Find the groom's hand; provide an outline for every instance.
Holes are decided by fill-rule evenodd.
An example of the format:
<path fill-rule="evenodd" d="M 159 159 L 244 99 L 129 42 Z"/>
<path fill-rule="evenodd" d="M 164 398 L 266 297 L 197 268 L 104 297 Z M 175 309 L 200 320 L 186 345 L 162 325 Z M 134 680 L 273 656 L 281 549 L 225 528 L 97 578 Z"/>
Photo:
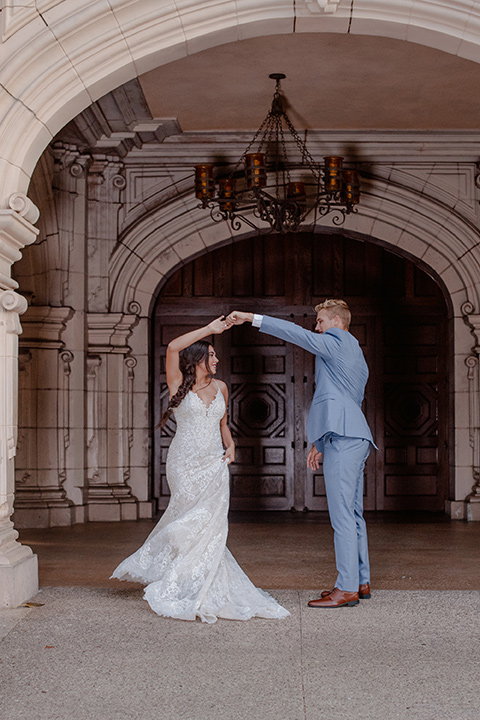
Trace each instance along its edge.
<path fill-rule="evenodd" d="M 253 313 L 237 311 L 234 311 L 228 315 L 227 320 L 228 324 L 240 325 L 246 322 L 253 322 Z"/>
<path fill-rule="evenodd" d="M 307 459 L 307 467 L 313 471 L 319 470 L 320 465 L 320 461 L 322 457 L 322 453 L 317 450 L 313 445 L 308 454 Z"/>

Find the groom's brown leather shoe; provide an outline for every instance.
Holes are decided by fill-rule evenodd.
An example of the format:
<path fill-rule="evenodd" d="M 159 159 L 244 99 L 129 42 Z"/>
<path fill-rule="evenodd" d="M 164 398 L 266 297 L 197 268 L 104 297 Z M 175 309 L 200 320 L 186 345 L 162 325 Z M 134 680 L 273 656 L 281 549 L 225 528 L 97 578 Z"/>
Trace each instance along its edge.
<path fill-rule="evenodd" d="M 325 596 L 317 600 L 308 601 L 308 607 L 319 608 L 335 608 L 359 605 L 359 596 L 358 592 L 346 592 L 336 588 L 335 588 Z"/>
<path fill-rule="evenodd" d="M 359 585 L 359 599 L 370 599 L 371 597 L 370 585 L 367 583 Z M 321 592 L 321 598 L 326 597 L 332 593 L 332 590 L 325 590 Z"/>
<path fill-rule="evenodd" d="M 359 585 L 359 599 L 370 599 L 371 597 L 370 585 L 367 583 Z"/>

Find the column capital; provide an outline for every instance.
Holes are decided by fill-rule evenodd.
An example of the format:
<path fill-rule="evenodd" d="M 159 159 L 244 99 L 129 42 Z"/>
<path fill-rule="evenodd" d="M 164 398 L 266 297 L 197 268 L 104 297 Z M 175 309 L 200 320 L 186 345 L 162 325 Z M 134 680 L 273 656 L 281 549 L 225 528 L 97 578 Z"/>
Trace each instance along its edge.
<path fill-rule="evenodd" d="M 32 224 L 37 221 L 39 214 L 38 208 L 24 195 L 20 193 L 15 193 L 10 196 L 8 203 L 9 207 L 5 209 L 0 209 L 0 289 L 13 290 L 19 286 L 11 277 L 11 265 L 22 257 L 21 249 L 35 241 L 39 231 Z"/>

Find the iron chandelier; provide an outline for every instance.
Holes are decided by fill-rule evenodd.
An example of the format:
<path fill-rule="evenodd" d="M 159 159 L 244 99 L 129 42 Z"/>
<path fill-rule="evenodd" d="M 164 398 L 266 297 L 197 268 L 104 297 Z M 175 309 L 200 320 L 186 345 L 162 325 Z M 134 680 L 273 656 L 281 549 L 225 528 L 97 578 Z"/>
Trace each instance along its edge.
<path fill-rule="evenodd" d="M 335 225 L 341 225 L 348 214 L 357 211 L 360 195 L 359 177 L 357 171 L 343 167 L 343 156 L 326 156 L 323 164 L 316 163 L 286 113 L 280 89 L 280 81 L 287 76 L 278 72 L 268 76 L 276 81 L 271 107 L 256 133 L 228 176 L 215 179 L 216 172 L 213 162 L 195 165 L 195 194 L 200 203 L 199 208 L 208 209 L 214 222 L 228 221 L 233 230 L 239 230 L 244 223 L 259 231 L 266 231 L 255 220 L 270 224 L 269 232 L 294 232 L 310 215 L 314 225 L 318 217 L 324 217 L 333 212 L 332 221 Z M 288 161 L 284 125 L 293 139 L 301 155 L 301 162 Z M 239 169 L 244 165 L 244 173 Z"/>

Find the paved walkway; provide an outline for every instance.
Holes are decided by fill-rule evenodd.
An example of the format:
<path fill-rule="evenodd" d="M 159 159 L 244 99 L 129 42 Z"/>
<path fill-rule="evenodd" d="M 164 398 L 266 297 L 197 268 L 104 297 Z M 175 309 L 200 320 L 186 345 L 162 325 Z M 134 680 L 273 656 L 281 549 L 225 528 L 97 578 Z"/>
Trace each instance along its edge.
<path fill-rule="evenodd" d="M 305 606 L 313 592 L 277 589 L 273 595 L 293 613 L 284 621 L 253 620 L 246 622 L 219 621 L 214 625 L 168 620 L 154 615 L 137 589 L 124 585 L 109 588 L 43 588 L 35 600 L 43 606 L 0 611 L 1 716 L 9 720 L 231 720 L 339 720 L 362 718 L 370 720 L 477 720 L 480 716 L 480 678 L 479 632 L 480 592 L 474 589 L 454 592 L 377 590 L 370 599 L 353 608 L 314 611 Z"/>

